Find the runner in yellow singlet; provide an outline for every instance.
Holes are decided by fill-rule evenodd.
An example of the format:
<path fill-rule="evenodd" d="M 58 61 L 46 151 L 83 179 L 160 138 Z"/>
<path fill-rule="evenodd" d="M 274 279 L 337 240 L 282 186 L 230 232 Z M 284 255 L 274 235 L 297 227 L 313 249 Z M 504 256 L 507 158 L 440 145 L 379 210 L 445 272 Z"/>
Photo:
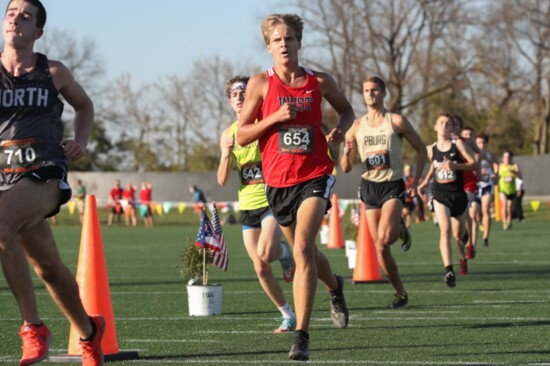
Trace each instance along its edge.
<path fill-rule="evenodd" d="M 502 162 L 499 166 L 498 174 L 499 178 L 498 182 L 499 188 L 499 194 L 501 202 L 503 202 L 503 213 L 502 217 L 503 229 L 507 231 L 510 226 L 511 222 L 511 213 L 512 203 L 517 193 L 515 178 L 522 178 L 521 173 L 517 164 L 513 162 L 513 156 L 512 152 L 504 152 L 502 156 Z"/>

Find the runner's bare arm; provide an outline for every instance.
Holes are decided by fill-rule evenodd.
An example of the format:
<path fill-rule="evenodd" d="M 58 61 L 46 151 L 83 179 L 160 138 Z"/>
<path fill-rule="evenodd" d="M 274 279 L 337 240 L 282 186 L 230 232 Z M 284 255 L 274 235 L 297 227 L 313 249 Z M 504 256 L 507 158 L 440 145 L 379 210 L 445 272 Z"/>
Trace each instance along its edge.
<path fill-rule="evenodd" d="M 54 83 L 59 92 L 74 109 L 75 113 L 74 122 L 74 139 L 68 139 L 60 142 L 64 148 L 65 154 L 70 160 L 78 160 L 84 157 L 86 148 L 92 128 L 94 117 L 94 107 L 91 99 L 81 85 L 77 83 L 72 74 L 63 64 L 57 61 L 50 61 L 49 64 Z"/>
<path fill-rule="evenodd" d="M 416 188 L 422 175 L 427 159 L 427 151 L 425 143 L 413 127 L 409 120 L 405 117 L 397 114 L 392 114 L 392 122 L 398 132 L 402 133 L 403 136 L 417 152 L 416 169 L 413 183 L 411 185 L 413 195 L 416 194 Z"/>
<path fill-rule="evenodd" d="M 230 128 L 227 128 L 222 134 L 220 140 L 221 155 L 217 172 L 217 179 L 219 185 L 224 186 L 229 180 L 233 162 L 232 155 L 232 151 L 234 144 L 235 138 L 230 132 Z"/>
<path fill-rule="evenodd" d="M 343 172 L 347 173 L 351 171 L 353 167 L 353 163 L 355 160 L 357 149 L 356 133 L 360 123 L 359 119 L 355 120 L 350 129 L 346 132 L 345 137 L 344 153 L 342 155 L 340 162 Z"/>
<path fill-rule="evenodd" d="M 344 141 L 345 135 L 355 120 L 355 116 L 353 108 L 347 99 L 338 87 L 334 79 L 328 74 L 320 72 L 316 72 L 322 95 L 329 103 L 338 114 L 339 118 L 336 127 L 331 130 L 327 136 L 327 141 L 334 143 L 340 143 Z"/>

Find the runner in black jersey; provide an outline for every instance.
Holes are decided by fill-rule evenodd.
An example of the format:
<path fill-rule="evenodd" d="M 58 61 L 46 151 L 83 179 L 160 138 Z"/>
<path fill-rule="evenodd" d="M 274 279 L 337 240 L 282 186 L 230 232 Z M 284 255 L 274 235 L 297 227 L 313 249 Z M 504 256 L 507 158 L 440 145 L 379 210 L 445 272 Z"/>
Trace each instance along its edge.
<path fill-rule="evenodd" d="M 452 121 L 449 115 L 443 114 L 436 119 L 435 129 L 437 133 L 437 141 L 433 144 L 428 146 L 428 157 L 431 162 L 430 169 L 426 178 L 418 187 L 419 192 L 425 187 L 433 177 L 434 181 L 431 187 L 433 198 L 434 212 L 437 218 L 441 232 L 439 246 L 446 273 L 444 280 L 449 287 L 454 287 L 456 283 L 456 278 L 453 270 L 451 254 L 451 230 L 457 244 L 463 233 L 458 232 L 463 228 L 467 212 L 466 210 L 468 202 L 464 188 L 463 171 L 472 170 L 476 167 L 474 159 L 465 147 L 461 139 L 451 140 Z"/>
<path fill-rule="evenodd" d="M 4 274 L 18 303 L 23 322 L 20 333 L 23 343 L 20 365 L 30 365 L 47 357 L 51 334 L 38 315 L 34 290 L 27 263 L 32 264 L 37 275 L 41 278 L 56 304 L 69 320 L 81 338 L 83 365 L 101 365 L 103 361 L 101 338 L 106 322 L 101 316 L 88 316 L 80 300 L 78 286 L 71 272 L 62 262 L 46 218 L 57 213 L 61 204 L 69 200 L 71 193 L 67 180 L 67 160 L 78 160 L 84 156 L 94 117 L 93 104 L 83 88 L 75 81 L 71 72 L 61 62 L 49 60 L 45 55 L 34 52 L 34 44 L 42 35 L 47 13 L 39 0 L 12 0 L 8 5 L 2 27 L 4 47 L 0 55 L 1 68 L 0 95 L 0 257 Z M 63 125 L 61 119 L 63 104 L 58 97 L 59 93 L 75 111 L 73 139 L 63 140 Z"/>

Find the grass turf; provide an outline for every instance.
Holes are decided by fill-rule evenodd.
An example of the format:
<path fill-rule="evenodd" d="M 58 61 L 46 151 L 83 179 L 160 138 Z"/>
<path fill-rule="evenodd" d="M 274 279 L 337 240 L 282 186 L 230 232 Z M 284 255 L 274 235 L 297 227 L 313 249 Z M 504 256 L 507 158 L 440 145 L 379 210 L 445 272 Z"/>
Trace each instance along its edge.
<path fill-rule="evenodd" d="M 348 269 L 344 250 L 320 248 L 330 259 L 334 271 L 346 278 L 345 292 L 350 312 L 350 326 L 343 330 L 334 328 L 330 320 L 327 291 L 319 284 L 312 319 L 310 348 L 312 364 L 431 365 L 550 365 L 550 289 L 550 260 L 548 254 L 548 207 L 535 214 L 526 209 L 527 220 L 520 224 L 515 222 L 511 230 L 503 232 L 499 223 L 494 225 L 489 248 L 478 247 L 477 259 L 469 261 L 470 275 L 458 276 L 457 286 L 452 289 L 444 285 L 442 264 L 438 248 L 439 229 L 429 222 L 413 226 L 413 247 L 405 254 L 395 245 L 393 251 L 404 283 L 409 292 L 409 306 L 398 310 L 385 309 L 393 298 L 389 283 L 351 285 L 352 271 Z M 273 335 L 279 314 L 262 291 L 242 244 L 240 227 L 236 225 L 223 227 L 230 258 L 228 273 L 212 268 L 209 281 L 223 283 L 223 315 L 195 318 L 187 316 L 187 298 L 184 280 L 179 277 L 179 257 L 188 238 L 195 240 L 198 223 L 196 216 L 169 215 L 158 219 L 159 226 L 153 229 L 106 226 L 101 212 L 102 236 L 110 283 L 110 288 L 120 350 L 138 350 L 140 360 L 122 361 L 116 364 L 199 364 L 203 365 L 248 364 L 266 365 L 286 363 L 292 335 Z M 20 339 L 17 335 L 21 320 L 16 304 L 4 279 L 0 277 L 0 363 L 15 364 L 20 356 Z M 40 281 L 34 277 L 41 316 L 54 334 L 50 354 L 61 354 L 67 352 L 69 325 L 54 305 Z M 61 213 L 58 225 L 53 228 L 63 259 L 72 271 L 76 272 L 81 228 L 71 224 L 75 218 Z M 281 281 L 286 297 L 292 302 L 292 286 Z M 458 269 L 457 250 L 453 247 L 454 266 Z M 274 262 L 274 271 L 280 277 L 280 265 Z"/>

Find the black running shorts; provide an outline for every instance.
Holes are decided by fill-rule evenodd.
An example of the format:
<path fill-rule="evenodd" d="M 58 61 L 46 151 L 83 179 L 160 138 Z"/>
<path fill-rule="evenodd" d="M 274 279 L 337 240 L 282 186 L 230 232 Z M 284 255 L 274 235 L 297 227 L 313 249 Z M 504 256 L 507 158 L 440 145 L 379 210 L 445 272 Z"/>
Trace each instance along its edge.
<path fill-rule="evenodd" d="M 325 213 L 330 209 L 331 205 L 329 198 L 333 187 L 335 183 L 335 179 L 333 175 L 326 175 L 290 187 L 278 188 L 266 186 L 266 193 L 270 208 L 277 222 L 282 226 L 286 227 L 291 225 L 296 219 L 298 209 L 304 200 L 311 197 L 317 197 L 326 199 L 327 203 Z"/>
<path fill-rule="evenodd" d="M 248 210 L 239 210 L 239 224 L 243 225 L 243 229 L 248 228 L 260 228 L 262 220 L 267 216 L 271 214 L 269 207 L 270 206 L 266 206 L 258 209 Z"/>
<path fill-rule="evenodd" d="M 432 189 L 433 199 L 442 204 L 450 209 L 451 217 L 458 217 L 462 215 L 465 211 L 468 205 L 468 199 L 466 194 L 464 190 L 456 191 L 448 191 L 438 190 Z"/>
<path fill-rule="evenodd" d="M 70 200 L 72 193 L 71 188 L 67 181 L 67 176 L 66 171 L 62 168 L 58 166 L 53 165 L 51 166 L 46 166 L 30 172 L 24 175 L 24 177 L 29 178 L 34 181 L 38 182 L 45 183 L 49 182 L 53 180 L 59 180 L 59 188 L 61 192 L 61 197 L 57 207 L 44 218 L 48 218 L 54 216 L 59 212 L 61 204 L 62 205 Z"/>
<path fill-rule="evenodd" d="M 365 204 L 365 209 L 378 209 L 382 207 L 384 203 L 391 199 L 399 199 L 404 205 L 405 193 L 405 182 L 401 179 L 389 182 L 373 182 L 362 179 L 359 190 L 360 198 Z"/>

